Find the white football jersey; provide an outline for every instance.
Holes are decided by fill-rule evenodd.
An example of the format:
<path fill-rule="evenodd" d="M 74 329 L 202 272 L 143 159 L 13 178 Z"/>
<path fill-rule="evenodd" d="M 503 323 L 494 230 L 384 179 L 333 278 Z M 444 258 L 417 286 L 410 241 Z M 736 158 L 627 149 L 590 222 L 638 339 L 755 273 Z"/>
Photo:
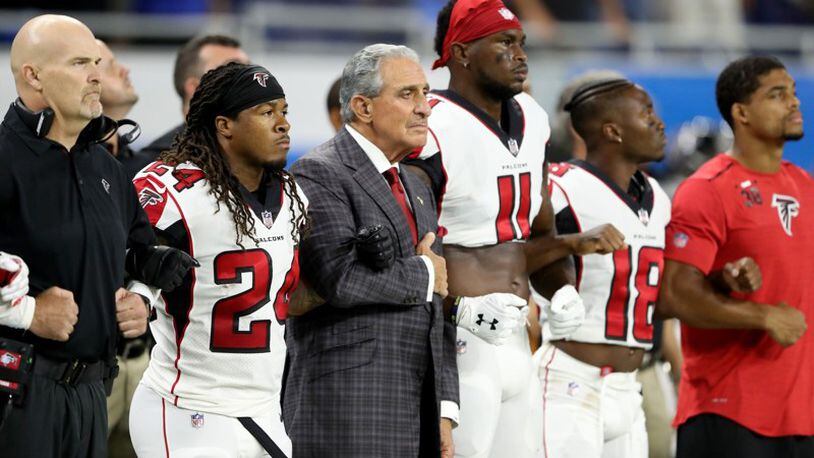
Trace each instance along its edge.
<path fill-rule="evenodd" d="M 447 230 L 443 243 L 472 247 L 491 245 L 514 240 L 524 240 L 529 238 L 531 223 L 542 205 L 543 173 L 546 144 L 550 135 L 547 113 L 528 95 L 521 92 L 504 105 L 503 120 L 509 124 L 507 134 L 494 119 L 459 95 L 450 91 L 440 91 L 429 94 L 432 114 L 429 118 L 430 134 L 426 145 L 419 154 L 410 157 L 437 161 L 443 183 L 439 198 L 439 225 Z"/>
<path fill-rule="evenodd" d="M 236 230 L 231 212 L 222 203 L 219 210 L 203 171 L 190 163 L 180 164 L 175 168 L 155 161 L 133 178 L 140 201 L 158 235 L 193 256 L 200 264 L 179 288 L 163 295 L 154 305 L 156 316 L 150 327 L 156 342 L 142 382 L 178 407 L 235 417 L 254 416 L 280 411 L 280 390 L 286 352 L 284 326 L 288 305 L 288 295 L 297 285 L 299 273 L 296 246 L 292 236 L 290 200 L 283 190 L 270 187 L 264 209 L 257 199 L 243 198 L 252 206 L 251 216 L 259 246 L 246 236 L 242 240 L 245 250 L 236 244 Z M 273 215 L 273 207 L 279 193 L 279 214 Z M 305 202 L 302 191 L 298 188 L 299 197 Z"/>
<path fill-rule="evenodd" d="M 605 255 L 593 254 L 575 258 L 577 273 L 577 287 L 586 307 L 585 321 L 569 339 L 574 341 L 613 344 L 648 349 L 653 345 L 653 314 L 664 264 L 665 230 L 671 216 L 670 199 L 655 180 L 637 171 L 632 181 L 641 193 L 638 200 L 620 188 L 595 167 L 583 161 L 572 161 L 571 163 L 553 164 L 549 170 L 551 200 L 555 215 L 558 233 L 584 232 L 605 224 L 613 224 L 624 236 L 628 249 Z"/>

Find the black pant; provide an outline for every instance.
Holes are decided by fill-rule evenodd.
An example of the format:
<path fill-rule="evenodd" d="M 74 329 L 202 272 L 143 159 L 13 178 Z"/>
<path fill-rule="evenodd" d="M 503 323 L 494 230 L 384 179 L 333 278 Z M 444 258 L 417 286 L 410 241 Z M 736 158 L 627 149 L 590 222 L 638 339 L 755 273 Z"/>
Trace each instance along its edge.
<path fill-rule="evenodd" d="M 758 434 L 731 420 L 715 414 L 701 414 L 688 420 L 678 428 L 677 458 L 805 458 L 814 457 L 814 436 L 793 436 L 767 437 Z"/>
<path fill-rule="evenodd" d="M 60 384 L 53 380 L 38 375 L 32 374 L 24 405 L 20 407 L 13 407 L 8 417 L 0 430 L 0 457 L 7 458 L 107 458 L 107 412 L 105 391 L 102 381 L 83 383 L 72 386 Z"/>

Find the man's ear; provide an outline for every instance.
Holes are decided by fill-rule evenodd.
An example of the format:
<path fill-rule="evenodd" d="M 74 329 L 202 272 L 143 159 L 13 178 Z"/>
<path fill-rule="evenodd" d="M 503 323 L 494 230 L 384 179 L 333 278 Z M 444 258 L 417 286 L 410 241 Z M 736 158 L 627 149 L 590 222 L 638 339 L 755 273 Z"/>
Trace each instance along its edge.
<path fill-rule="evenodd" d="M 747 108 L 744 104 L 738 103 L 734 103 L 731 108 L 730 113 L 733 120 L 737 124 L 749 125 L 749 117 Z"/>
<path fill-rule="evenodd" d="M 450 59 L 455 62 L 464 67 L 464 68 L 468 68 L 470 64 L 469 59 L 470 61 L 469 45 L 465 43 L 458 43 L 456 42 L 451 44 L 450 49 Z"/>
<path fill-rule="evenodd" d="M 185 81 L 183 87 L 186 100 L 191 100 L 194 93 L 200 83 L 200 80 L 201 79 L 189 76 Z"/>
<path fill-rule="evenodd" d="M 602 124 L 602 137 L 607 141 L 612 143 L 622 144 L 622 130 L 617 123 L 609 123 Z"/>
<path fill-rule="evenodd" d="M 217 134 L 227 139 L 232 139 L 232 130 L 234 126 L 234 120 L 228 118 L 228 117 L 220 115 L 215 118 L 215 126 Z"/>
<path fill-rule="evenodd" d="M 351 98 L 350 103 L 351 110 L 353 111 L 357 120 L 365 124 L 372 122 L 373 112 L 372 100 L 370 98 L 357 94 Z"/>
<path fill-rule="evenodd" d="M 42 84 L 39 78 L 39 70 L 37 69 L 31 64 L 26 63 L 22 65 L 21 69 L 21 73 L 26 83 L 38 92 L 42 92 Z"/>

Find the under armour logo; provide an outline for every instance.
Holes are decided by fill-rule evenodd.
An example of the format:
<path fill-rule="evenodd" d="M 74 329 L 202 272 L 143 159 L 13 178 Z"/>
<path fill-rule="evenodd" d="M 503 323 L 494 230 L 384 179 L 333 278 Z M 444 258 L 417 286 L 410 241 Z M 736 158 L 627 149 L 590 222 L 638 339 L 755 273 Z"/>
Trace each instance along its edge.
<path fill-rule="evenodd" d="M 793 236 L 791 228 L 793 218 L 798 216 L 800 206 L 798 202 L 794 197 L 776 194 L 773 194 L 772 203 L 772 207 L 776 207 L 778 211 L 778 215 L 782 226 L 787 235 Z"/>
<path fill-rule="evenodd" d="M 268 73 L 257 72 L 253 74 L 253 79 L 258 82 L 259 85 L 265 88 L 267 86 L 266 82 L 269 77 Z"/>
<path fill-rule="evenodd" d="M 490 326 L 490 330 L 496 330 L 496 326 L 499 322 L 499 320 L 495 319 L 494 319 L 489 323 L 488 323 Z M 485 322 L 483 313 L 477 315 L 478 317 L 478 321 L 477 319 L 476 324 L 480 326 L 482 324 Z"/>

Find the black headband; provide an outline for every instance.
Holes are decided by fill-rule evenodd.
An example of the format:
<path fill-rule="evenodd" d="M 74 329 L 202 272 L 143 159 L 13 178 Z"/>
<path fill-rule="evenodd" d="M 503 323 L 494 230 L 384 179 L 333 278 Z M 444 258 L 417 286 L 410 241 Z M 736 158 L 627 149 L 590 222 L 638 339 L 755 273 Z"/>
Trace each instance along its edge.
<path fill-rule="evenodd" d="M 618 88 L 636 85 L 630 80 L 622 78 L 614 78 L 612 79 L 605 79 L 598 81 L 589 82 L 581 86 L 575 91 L 570 100 L 563 108 L 563 110 L 569 112 L 587 100 L 600 94 L 608 92 Z"/>
<path fill-rule="evenodd" d="M 286 97 L 282 88 L 275 78 L 268 70 L 261 66 L 253 65 L 236 74 L 224 98 L 227 104 L 224 108 L 223 114 L 234 114 L 251 107 L 267 102 Z"/>

